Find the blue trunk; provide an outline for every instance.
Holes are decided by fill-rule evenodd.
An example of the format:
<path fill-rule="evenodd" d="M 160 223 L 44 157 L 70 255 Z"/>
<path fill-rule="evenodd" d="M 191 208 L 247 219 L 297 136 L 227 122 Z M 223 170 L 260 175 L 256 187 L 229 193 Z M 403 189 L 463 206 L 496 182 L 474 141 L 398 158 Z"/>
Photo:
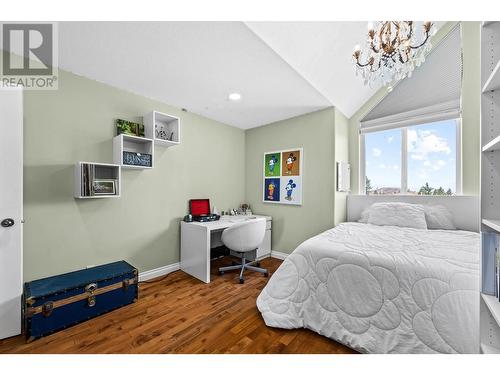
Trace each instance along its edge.
<path fill-rule="evenodd" d="M 41 337 L 131 303 L 138 298 L 137 269 L 124 261 L 117 262 L 25 283 L 24 290 L 24 301 L 25 331 L 28 341 Z"/>

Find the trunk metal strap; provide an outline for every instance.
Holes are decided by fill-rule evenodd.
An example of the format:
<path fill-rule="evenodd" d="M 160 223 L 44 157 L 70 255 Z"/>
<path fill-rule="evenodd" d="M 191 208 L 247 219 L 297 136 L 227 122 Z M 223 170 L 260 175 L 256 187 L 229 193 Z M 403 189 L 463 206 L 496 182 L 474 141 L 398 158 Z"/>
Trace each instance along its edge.
<path fill-rule="evenodd" d="M 44 304 L 36 307 L 28 307 L 26 311 L 26 316 L 30 317 L 34 315 L 39 314 L 44 312 L 44 306 L 49 302 L 52 304 L 51 310 L 70 304 L 83 300 L 87 300 L 90 297 L 95 296 L 109 292 L 118 289 L 122 288 L 126 290 L 130 284 L 131 285 L 138 283 L 138 277 L 130 279 L 126 279 L 117 283 L 106 286 L 101 288 L 97 288 L 93 290 L 61 300 L 55 301 L 48 301 Z"/>

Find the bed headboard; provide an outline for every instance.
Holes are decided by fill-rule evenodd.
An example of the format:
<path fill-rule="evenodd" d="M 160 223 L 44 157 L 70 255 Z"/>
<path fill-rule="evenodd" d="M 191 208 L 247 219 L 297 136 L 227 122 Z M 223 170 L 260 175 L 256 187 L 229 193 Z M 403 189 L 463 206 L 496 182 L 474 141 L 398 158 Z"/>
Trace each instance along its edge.
<path fill-rule="evenodd" d="M 443 205 L 452 213 L 454 222 L 458 229 L 477 232 L 480 232 L 480 201 L 478 196 L 431 196 L 409 195 L 347 195 L 347 220 L 352 222 L 359 219 L 362 211 L 374 203 L 385 202 L 402 202 L 427 205 Z"/>

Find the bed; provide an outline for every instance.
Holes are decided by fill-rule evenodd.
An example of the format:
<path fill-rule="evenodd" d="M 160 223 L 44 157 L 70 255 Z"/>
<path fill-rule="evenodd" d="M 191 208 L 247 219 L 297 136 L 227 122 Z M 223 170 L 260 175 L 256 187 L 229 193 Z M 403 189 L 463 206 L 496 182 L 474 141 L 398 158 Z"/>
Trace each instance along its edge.
<path fill-rule="evenodd" d="M 392 199 L 424 204 L 442 204 L 449 208 L 459 230 L 431 230 L 392 226 L 381 226 L 356 222 L 364 209 L 374 202 L 390 199 L 386 197 L 349 196 L 348 201 L 348 221 L 305 241 L 286 259 L 272 277 L 257 299 L 257 306 L 268 326 L 291 329 L 305 327 L 364 353 L 474 353 L 478 352 L 479 276 L 479 203 L 477 197 L 424 197 L 393 197 Z"/>

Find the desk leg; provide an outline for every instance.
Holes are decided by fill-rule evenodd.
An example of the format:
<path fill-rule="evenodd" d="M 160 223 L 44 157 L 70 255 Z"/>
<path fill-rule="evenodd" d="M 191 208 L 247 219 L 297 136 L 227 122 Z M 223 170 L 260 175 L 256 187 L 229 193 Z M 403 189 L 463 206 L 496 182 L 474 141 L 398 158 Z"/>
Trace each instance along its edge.
<path fill-rule="evenodd" d="M 206 283 L 210 283 L 210 232 L 205 226 L 192 225 L 181 221 L 181 260 L 180 269 Z"/>

